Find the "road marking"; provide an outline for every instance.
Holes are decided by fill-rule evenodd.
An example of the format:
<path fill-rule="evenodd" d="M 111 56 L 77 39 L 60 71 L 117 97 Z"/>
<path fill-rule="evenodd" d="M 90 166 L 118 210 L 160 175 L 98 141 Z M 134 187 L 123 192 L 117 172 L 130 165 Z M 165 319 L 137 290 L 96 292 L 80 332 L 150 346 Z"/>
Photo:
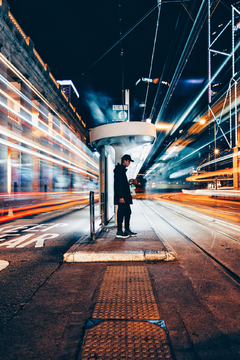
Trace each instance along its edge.
<path fill-rule="evenodd" d="M 40 230 L 43 231 L 47 231 L 55 227 L 64 227 L 68 225 L 67 223 L 57 223 L 52 225 L 46 229 Z"/>
<path fill-rule="evenodd" d="M 7 246 L 7 248 L 13 248 L 22 242 L 26 240 L 36 234 L 27 234 L 22 236 L 21 236 L 17 238 L 10 240 L 4 243 L 0 244 L 0 248 L 2 246 Z"/>
<path fill-rule="evenodd" d="M 18 246 L 16 247 L 18 248 L 22 248 L 32 243 L 36 242 L 35 248 L 42 247 L 44 246 L 44 241 L 48 239 L 52 239 L 57 237 L 60 235 L 58 234 L 42 234 L 36 238 L 32 239 L 29 241 L 25 243 Z"/>
<path fill-rule="evenodd" d="M 26 242 L 25 241 L 31 237 L 36 235 L 33 233 L 29 233 L 31 234 L 26 234 L 17 238 L 7 241 L 4 243 L 0 244 L 0 246 L 5 246 L 8 248 L 12 248 L 16 247 L 18 248 L 22 248 L 32 243 L 36 242 L 35 248 L 36 247 L 43 247 L 44 245 L 45 240 L 56 238 L 60 235 L 55 233 L 51 234 L 43 234 L 32 239 Z"/>
<path fill-rule="evenodd" d="M 0 271 L 7 267 L 9 264 L 9 262 L 4 260 L 0 260 Z"/>
<path fill-rule="evenodd" d="M 47 223 L 49 224 L 39 224 L 30 228 L 29 228 L 25 230 L 22 231 L 25 232 L 34 231 L 32 230 L 37 231 L 43 231 L 45 230 L 41 229 L 40 230 L 36 228 L 40 228 L 46 226 L 50 227 L 48 226 L 51 225 L 55 225 L 51 223 Z"/>
<path fill-rule="evenodd" d="M 44 246 L 45 241 L 59 237 L 60 234 L 52 233 L 38 234 L 34 233 L 39 231 L 44 232 L 48 231 L 54 228 L 61 228 L 66 227 L 69 223 L 46 223 L 44 224 L 33 224 L 18 226 L 7 226 L 0 228 L 0 232 L 3 232 L 0 236 L 0 247 L 5 246 L 8 248 L 23 248 L 29 244 L 36 243 L 34 248 L 39 248 Z M 15 236 L 10 240 L 7 238 Z M 27 235 L 23 233 L 28 232 Z"/>

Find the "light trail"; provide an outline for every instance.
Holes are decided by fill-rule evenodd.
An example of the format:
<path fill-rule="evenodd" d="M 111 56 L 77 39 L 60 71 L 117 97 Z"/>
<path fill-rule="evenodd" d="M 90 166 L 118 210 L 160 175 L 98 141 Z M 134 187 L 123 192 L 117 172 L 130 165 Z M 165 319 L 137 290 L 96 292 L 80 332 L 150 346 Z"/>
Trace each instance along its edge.
<path fill-rule="evenodd" d="M 73 166 L 69 164 L 69 160 L 65 160 L 65 159 L 58 156 L 57 154 L 48 152 L 48 153 L 54 157 L 58 157 L 64 161 L 60 161 L 48 156 L 44 155 L 40 153 L 24 147 L 22 146 L 0 138 L 0 144 L 4 145 L 5 146 L 10 147 L 25 153 L 36 156 L 37 158 L 41 158 L 50 162 L 53 163 L 63 166 L 92 177 L 96 179 L 99 177 L 97 176 L 96 176 L 84 170 L 77 165 L 72 162 L 75 166 Z M 17 140 L 22 141 L 17 137 L 11 134 L 11 137 L 16 139 Z M 35 148 L 37 148 L 42 151 L 39 146 L 34 145 Z M 32 146 L 31 142 L 29 146 Z M 26 140 L 25 143 L 27 144 Z M 46 152 L 46 150 L 43 151 Z M 67 162 L 62 162 L 65 161 Z"/>
<path fill-rule="evenodd" d="M 89 199 L 84 199 L 82 200 L 68 201 L 63 204 L 55 205 L 57 204 L 54 205 L 50 203 L 39 205 L 40 206 L 45 206 L 40 208 L 39 209 L 36 205 L 34 209 L 26 210 L 23 206 L 20 211 L 12 215 L 5 215 L 0 217 L 0 223 L 2 223 L 16 219 L 28 216 L 35 215 L 46 212 L 53 211 L 54 211 L 67 208 L 71 206 L 74 206 L 82 204 L 87 204 L 89 203 Z M 17 209 L 13 209 L 14 212 Z M 63 201 L 60 202 L 63 203 Z"/>
<path fill-rule="evenodd" d="M 191 111 L 195 106 L 200 99 L 209 87 L 210 84 L 214 81 L 221 71 L 226 65 L 230 59 L 233 55 L 234 52 L 238 49 L 240 45 L 240 40 L 237 45 L 233 51 L 231 53 L 229 57 L 227 57 L 223 63 L 212 77 L 211 81 L 208 81 L 208 82 L 200 93 L 189 107 L 177 122 L 174 126 L 170 134 L 171 135 L 175 132 L 184 121 Z"/>
<path fill-rule="evenodd" d="M 0 101 L 0 105 L 10 111 L 23 120 L 43 132 L 49 137 L 54 139 L 61 143 L 74 153 L 90 163 L 94 167 L 98 170 L 98 165 L 96 161 L 91 158 L 79 148 L 75 146 L 75 145 L 71 143 L 60 134 L 46 124 L 41 119 L 37 118 L 38 122 L 44 126 L 40 127 L 38 126 L 18 112 L 13 109 L 6 104 Z M 38 111 L 48 120 L 48 116 L 43 112 L 33 103 L 18 90 L 7 81 L 0 75 L 0 80 L 6 84 L 6 85 L 11 87 L 14 92 L 16 93 L 26 101 Z M 0 90 L 0 93 L 14 103 L 25 112 L 32 118 L 33 114 L 17 101 L 13 99 L 7 94 L 2 90 Z M 43 129 L 47 127 L 47 130 Z"/>

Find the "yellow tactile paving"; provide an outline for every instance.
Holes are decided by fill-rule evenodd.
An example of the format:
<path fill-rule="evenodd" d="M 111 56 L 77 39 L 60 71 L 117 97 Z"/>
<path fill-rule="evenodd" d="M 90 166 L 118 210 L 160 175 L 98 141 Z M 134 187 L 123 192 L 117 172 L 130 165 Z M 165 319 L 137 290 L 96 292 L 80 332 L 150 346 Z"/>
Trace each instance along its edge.
<path fill-rule="evenodd" d="M 138 319 L 145 320 L 159 320 L 160 316 L 154 296 L 148 272 L 146 266 L 109 266 L 105 273 L 97 302 L 95 306 L 92 318 L 104 320 L 91 328 L 87 329 L 84 338 L 80 360 L 104 360 L 111 359 L 121 360 L 125 359 L 129 360 L 154 359 L 172 359 L 166 333 L 161 327 L 146 321 L 133 321 Z"/>
<path fill-rule="evenodd" d="M 93 318 L 102 319 L 160 319 L 160 315 L 155 300 L 148 272 L 146 266 L 109 266 L 106 270 L 98 299 L 94 309 Z"/>
<path fill-rule="evenodd" d="M 110 320 L 100 324 L 91 329 L 87 330 L 83 345 L 82 360 L 87 360 L 96 359 L 100 360 L 114 359 L 118 360 L 123 359 L 139 360 L 144 359 L 171 359 L 171 356 L 165 331 L 161 328 L 155 325 L 144 322 L 126 321 L 114 321 Z"/>

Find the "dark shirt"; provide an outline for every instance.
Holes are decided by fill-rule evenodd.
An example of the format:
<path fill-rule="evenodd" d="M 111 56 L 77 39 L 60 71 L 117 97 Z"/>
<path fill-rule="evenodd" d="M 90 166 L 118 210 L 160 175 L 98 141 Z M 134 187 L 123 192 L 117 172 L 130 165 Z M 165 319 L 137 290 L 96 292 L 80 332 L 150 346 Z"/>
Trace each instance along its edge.
<path fill-rule="evenodd" d="M 132 198 L 129 185 L 126 174 L 127 168 L 126 169 L 124 165 L 117 164 L 114 170 L 114 203 L 115 205 L 119 205 L 119 199 L 124 198 L 126 204 L 132 204 Z"/>

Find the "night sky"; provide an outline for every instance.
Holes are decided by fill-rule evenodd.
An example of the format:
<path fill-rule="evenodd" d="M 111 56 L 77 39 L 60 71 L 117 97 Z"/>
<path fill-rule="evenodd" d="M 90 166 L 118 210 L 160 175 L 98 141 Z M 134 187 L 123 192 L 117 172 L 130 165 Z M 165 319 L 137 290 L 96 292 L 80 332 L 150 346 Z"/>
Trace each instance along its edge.
<path fill-rule="evenodd" d="M 78 111 L 89 128 L 99 125 L 109 120 L 109 112 L 113 104 L 118 105 L 122 103 L 122 74 L 124 74 L 124 89 L 130 89 L 131 113 L 131 120 L 141 120 L 142 111 L 138 104 L 144 101 L 147 86 L 144 82 L 135 86 L 136 81 L 142 77 L 148 77 L 149 73 L 158 12 L 157 8 L 122 40 L 124 73 L 122 73 L 120 44 L 116 45 L 107 55 L 103 56 L 119 39 L 120 35 L 119 8 L 121 9 L 121 31 L 123 35 L 147 14 L 156 4 L 157 0 L 104 0 L 100 1 L 58 0 L 9 0 L 10 10 L 27 36 L 30 36 L 44 62 L 48 64 L 52 73 L 56 80 L 72 79 L 80 95 Z M 158 34 L 152 72 L 152 78 L 164 77 L 163 80 L 170 82 L 202 0 L 194 0 L 183 3 L 172 1 L 166 1 L 162 3 Z M 164 121 L 171 121 L 176 114 L 183 109 L 207 79 L 207 24 L 205 24 L 174 95 L 176 100 L 170 105 L 171 110 L 165 117 Z M 152 105 L 158 86 L 152 83 L 149 88 L 149 99 L 146 110 L 146 118 L 150 114 Z M 227 9 L 219 4 L 217 11 L 222 17 Z M 190 79 L 197 79 L 197 83 L 186 83 Z M 166 91 L 163 87 L 162 100 L 164 97 Z M 90 110 L 90 104 L 95 105 Z M 225 0 L 228 5 L 229 1 Z"/>

